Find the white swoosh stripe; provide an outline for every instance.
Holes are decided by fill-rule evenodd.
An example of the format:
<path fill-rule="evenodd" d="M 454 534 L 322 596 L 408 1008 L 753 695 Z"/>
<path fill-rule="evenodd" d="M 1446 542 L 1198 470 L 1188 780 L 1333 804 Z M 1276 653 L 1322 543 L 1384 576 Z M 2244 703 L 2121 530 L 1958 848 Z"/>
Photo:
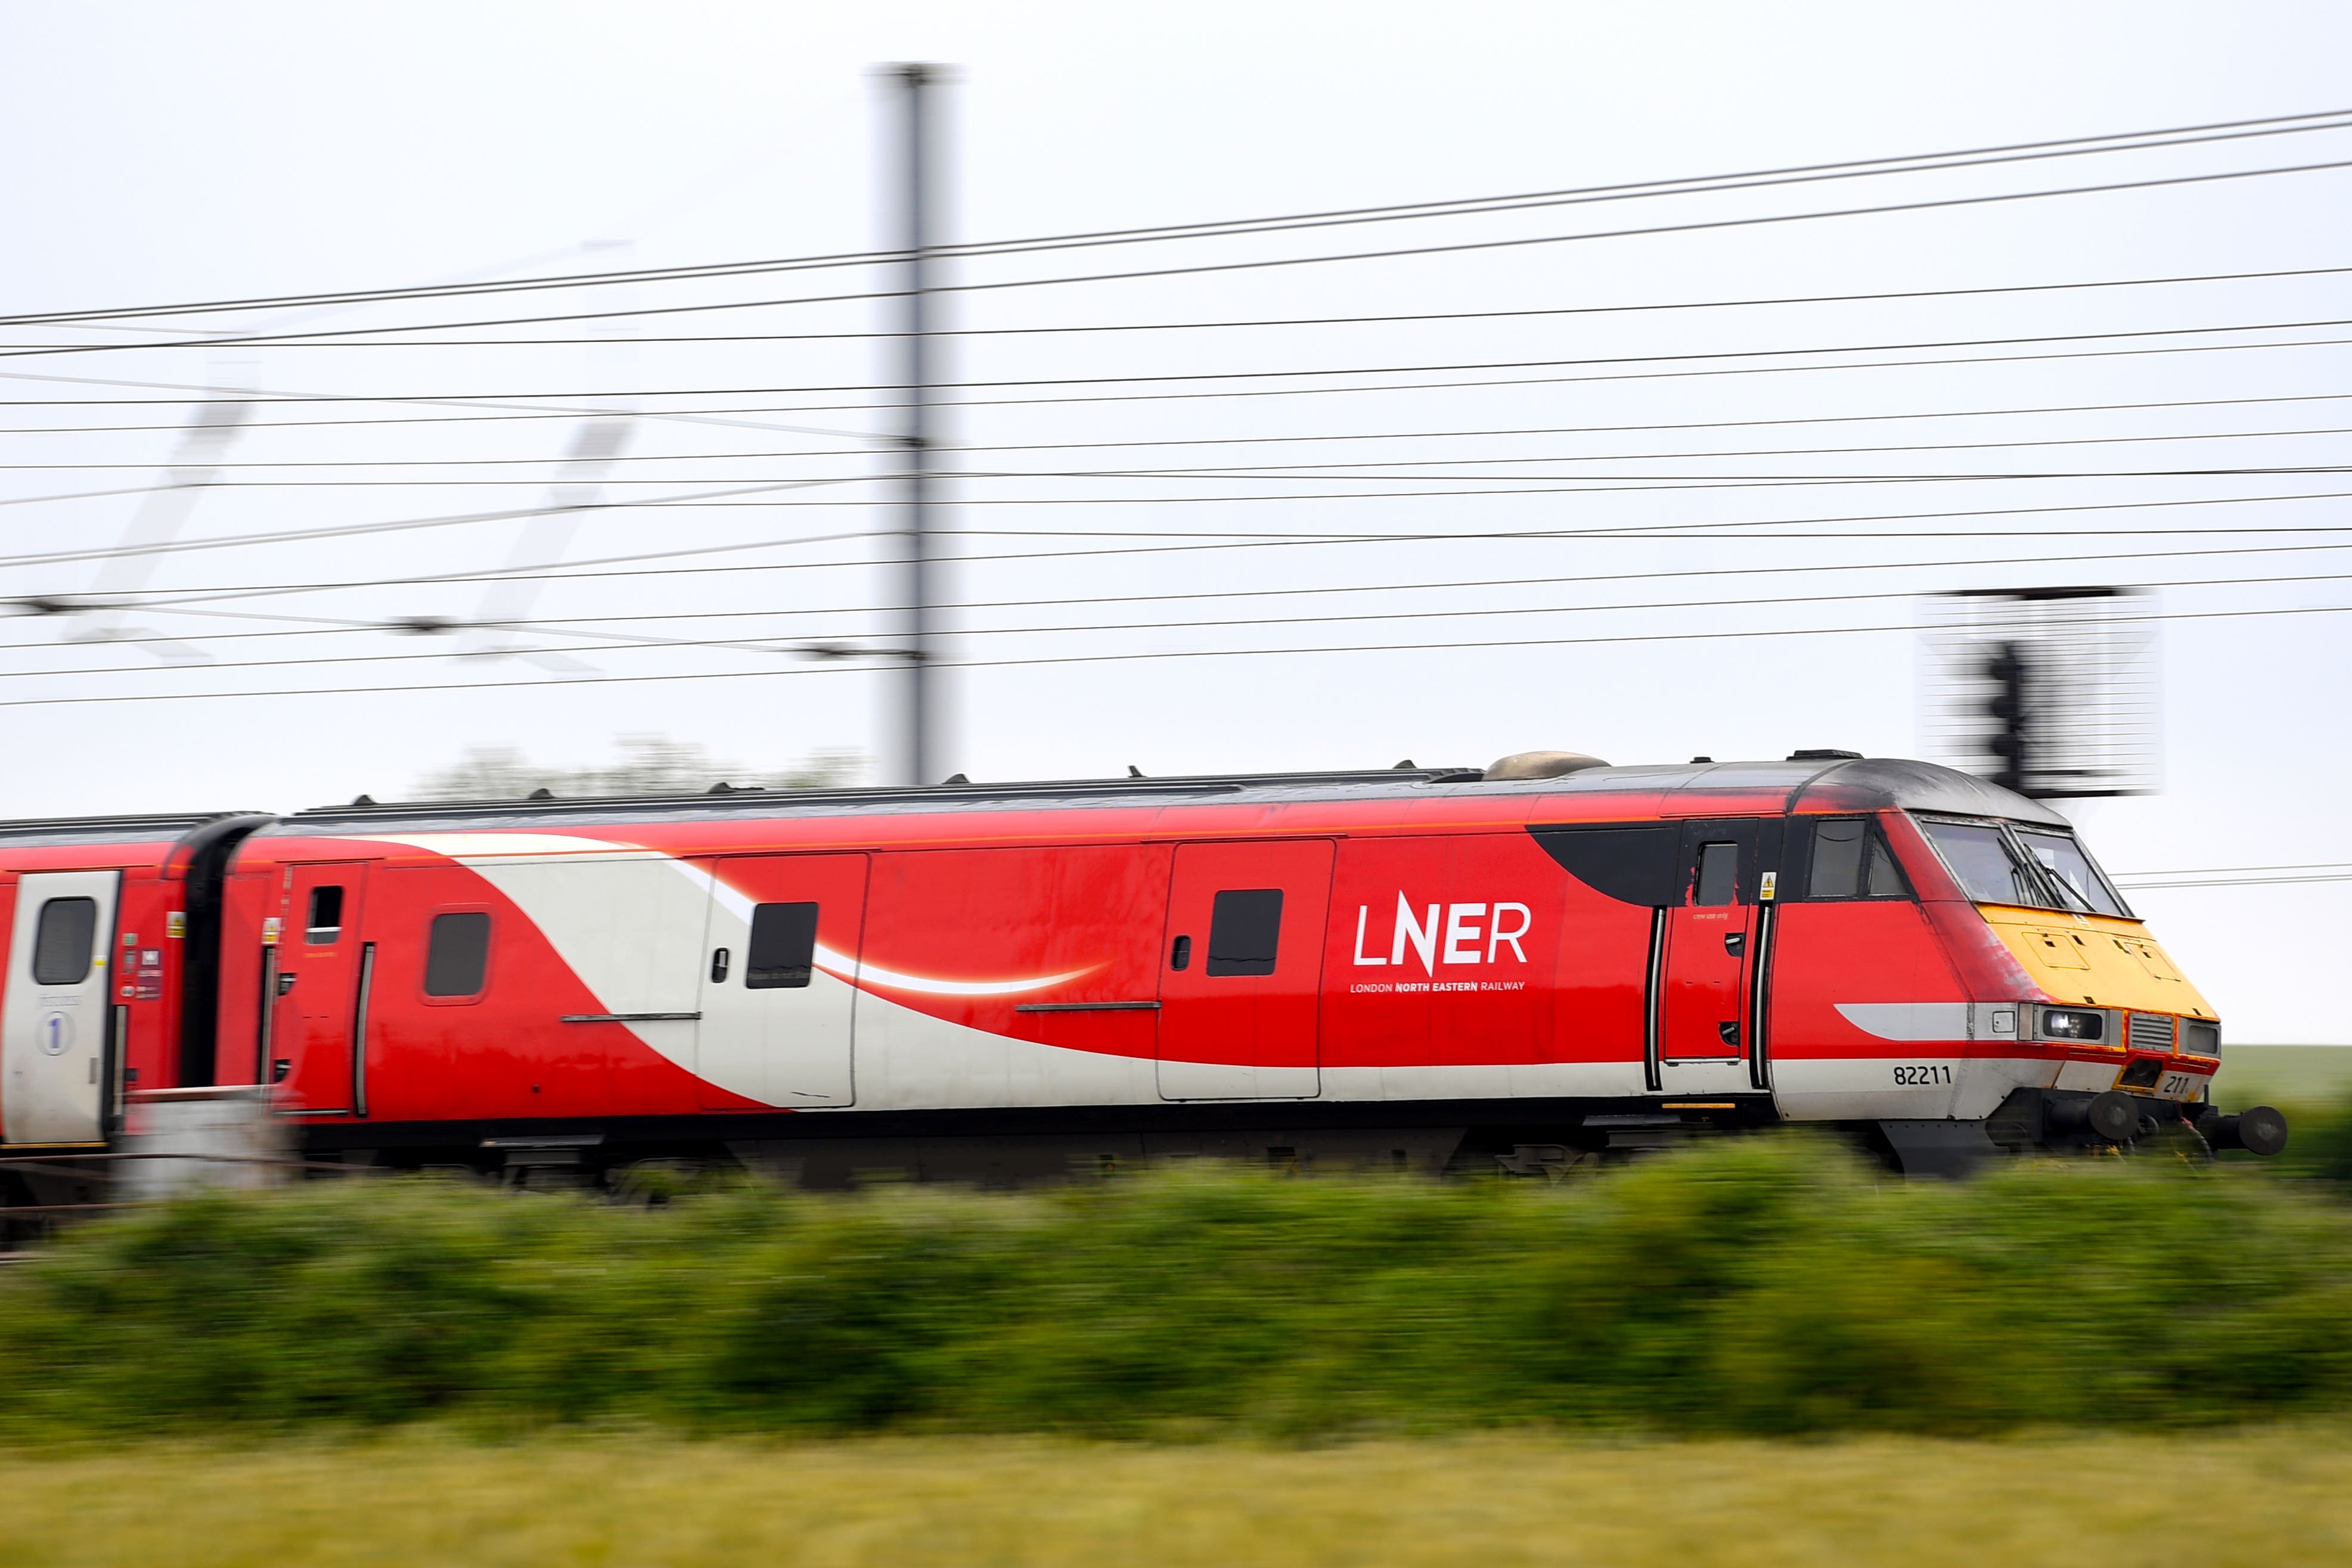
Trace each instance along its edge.
<path fill-rule="evenodd" d="M 1892 1003 L 1836 1003 L 1838 1012 L 1856 1028 L 1877 1038 L 1900 1042 L 1958 1041 L 1969 1039 L 1969 1005 L 1965 1002 L 1899 1002 Z"/>
<path fill-rule="evenodd" d="M 1038 990 L 1084 977 L 1100 965 L 1030 979 L 959 981 L 909 975 L 881 968 L 871 964 L 856 965 L 821 946 L 815 952 L 816 964 L 862 985 L 929 994 L 954 996 L 999 996 Z"/>
<path fill-rule="evenodd" d="M 368 835 L 368 840 L 425 850 L 469 866 L 509 864 L 548 857 L 600 854 L 618 859 L 660 858 L 703 888 L 725 911 L 748 926 L 756 902 L 697 865 L 638 844 L 577 836 L 520 832 L 478 832 L 402 835 Z M 1091 974 L 1099 965 L 1028 979 L 951 980 L 886 969 L 818 945 L 813 957 L 817 967 L 853 983 L 920 994 L 974 997 L 1012 995 L 1047 988 Z"/>

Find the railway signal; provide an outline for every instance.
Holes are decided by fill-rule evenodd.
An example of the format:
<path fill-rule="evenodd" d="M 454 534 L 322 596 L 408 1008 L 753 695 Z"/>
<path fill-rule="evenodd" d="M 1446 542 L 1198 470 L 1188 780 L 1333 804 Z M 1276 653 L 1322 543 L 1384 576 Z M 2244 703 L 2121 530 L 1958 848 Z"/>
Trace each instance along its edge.
<path fill-rule="evenodd" d="M 2029 757 L 2027 724 L 2027 681 L 2029 668 L 2021 648 L 2014 642 L 2001 642 L 1985 665 L 1985 674 L 1995 689 L 1983 706 L 1994 721 L 1986 746 L 2000 763 L 1991 776 L 1994 782 L 2021 793 L 2024 789 L 2024 771 Z"/>
<path fill-rule="evenodd" d="M 1922 660 L 1927 752 L 1937 758 L 2032 799 L 2081 798 L 2149 793 L 2158 785 L 2158 676 L 2153 620 L 2143 591 L 2116 586 L 1967 591 L 1931 598 Z"/>

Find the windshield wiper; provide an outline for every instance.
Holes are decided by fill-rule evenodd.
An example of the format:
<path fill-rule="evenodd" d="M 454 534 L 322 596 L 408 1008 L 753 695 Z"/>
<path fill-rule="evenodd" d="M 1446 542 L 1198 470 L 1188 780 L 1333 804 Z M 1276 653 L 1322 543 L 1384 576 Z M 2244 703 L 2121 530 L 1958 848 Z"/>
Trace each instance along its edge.
<path fill-rule="evenodd" d="M 2039 901 L 2043 906 L 2073 913 L 2096 913 L 2095 907 L 2085 898 L 2074 891 L 2054 869 L 2044 864 L 2016 831 L 2004 826 L 2003 838 L 2015 862 L 2024 870 L 2028 877 L 2037 879 L 2045 892 Z"/>

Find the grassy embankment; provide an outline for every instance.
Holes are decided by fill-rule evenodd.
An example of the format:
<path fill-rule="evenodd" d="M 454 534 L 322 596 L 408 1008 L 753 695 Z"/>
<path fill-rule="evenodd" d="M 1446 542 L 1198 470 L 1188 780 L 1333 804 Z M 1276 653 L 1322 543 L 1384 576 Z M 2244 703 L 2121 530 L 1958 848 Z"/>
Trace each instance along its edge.
<path fill-rule="evenodd" d="M 1811 1139 L 1753 1139 L 1552 1188 L 1181 1172 L 1018 1198 L 905 1188 L 843 1199 L 721 1192 L 649 1212 L 413 1181 L 207 1199 L 98 1225 L 0 1276 L 0 1560 L 34 1568 L 133 1563 L 803 1564 L 1327 1563 L 2029 1564 L 2122 1560 L 2195 1568 L 2352 1562 L 2352 1113 L 2302 1120 L 2288 1160 L 2201 1170 L 2163 1157 L 2019 1166 L 1969 1185 L 1891 1183 Z M 1330 1440 L 1089 1444 L 1072 1437 Z M 1794 1446 L 1719 1434 L 1809 1435 Z"/>
<path fill-rule="evenodd" d="M 2022 1164 L 1967 1184 L 1892 1182 L 1815 1139 L 1763 1136 L 1550 1187 L 1177 1171 L 1019 1197 L 908 1187 L 841 1198 L 736 1190 L 649 1211 L 404 1179 L 192 1200 L 82 1229 L 45 1259 L 0 1272 L 0 1437 L 18 1445 L 68 1438 L 362 1428 L 433 1418 L 494 1434 L 613 1420 L 703 1433 L 1023 1433 L 1124 1437 L 1247 1436 L 1327 1439 L 1520 1427 L 1654 1435 L 1993 1434 L 2036 1427 L 2174 1428 L 2352 1413 L 2352 1209 L 2330 1184 L 2165 1158 Z"/>
<path fill-rule="evenodd" d="M 2265 1103 L 2318 1113 L 2352 1103 L 2352 1046 L 2231 1046 L 2226 1047 L 2223 1066 L 2216 1080 L 2216 1096 L 2226 1108 Z"/>
<path fill-rule="evenodd" d="M 1893 1564 L 1904 1568 L 2130 1563 L 2154 1568 L 2293 1568 L 2352 1561 L 2352 1440 L 2336 1427 L 2257 1434 L 1970 1444 L 1885 1437 L 1802 1445 L 1733 1442 L 1610 1445 L 1503 1437 L 1280 1451 L 1218 1444 L 1177 1448 L 967 1438 L 783 1444 L 610 1436 L 485 1446 L 428 1429 L 370 1444 L 272 1443 L 258 1448 L 141 1446 L 118 1454 L 9 1461 L 0 1556 L 25 1568 L 433 1563 L 499 1568 L 758 1563 L 811 1568 L 925 1568 L 932 1563 L 1227 1568 L 1231 1564 L 1675 1564 L 1682 1568 Z"/>

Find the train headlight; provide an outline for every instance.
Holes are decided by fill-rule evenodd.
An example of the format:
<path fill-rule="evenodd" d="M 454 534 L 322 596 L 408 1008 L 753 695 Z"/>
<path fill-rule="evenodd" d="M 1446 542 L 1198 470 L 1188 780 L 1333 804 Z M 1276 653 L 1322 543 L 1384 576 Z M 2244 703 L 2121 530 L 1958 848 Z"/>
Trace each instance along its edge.
<path fill-rule="evenodd" d="M 2042 1009 L 2041 1015 L 2041 1031 L 2044 1039 L 2064 1041 L 2095 1042 L 2103 1040 L 2105 1032 L 2105 1013 L 2097 1010 L 2049 1008 Z"/>

